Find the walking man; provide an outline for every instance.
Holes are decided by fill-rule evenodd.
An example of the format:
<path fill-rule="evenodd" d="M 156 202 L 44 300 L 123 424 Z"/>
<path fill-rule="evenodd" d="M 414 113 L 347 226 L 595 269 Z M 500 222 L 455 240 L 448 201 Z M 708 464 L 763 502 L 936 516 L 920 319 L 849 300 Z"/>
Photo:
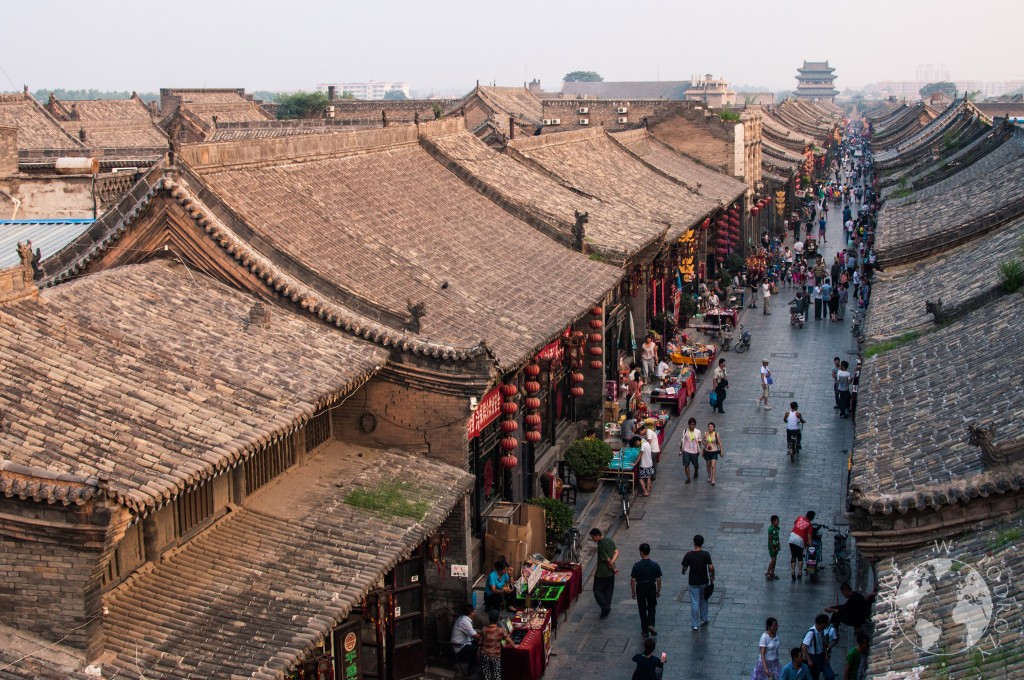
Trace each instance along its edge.
<path fill-rule="evenodd" d="M 691 605 L 691 625 L 693 632 L 708 623 L 708 605 L 705 593 L 705 588 L 713 583 L 714 577 L 714 567 L 710 554 L 703 549 L 704 540 L 703 536 L 698 534 L 693 537 L 693 550 L 687 552 L 682 561 L 682 574 L 686 575 L 689 571 L 688 583 Z"/>
<path fill-rule="evenodd" d="M 594 528 L 590 531 L 591 540 L 598 544 L 597 549 L 598 564 L 595 572 L 593 590 L 595 599 L 600 608 L 602 619 L 607 617 L 610 613 L 614 587 L 615 576 L 618 572 L 615 563 L 618 557 L 619 553 L 613 541 L 609 538 L 605 538 L 600 529 Z"/>
<path fill-rule="evenodd" d="M 831 370 L 831 376 L 833 381 L 834 399 L 835 402 L 834 409 L 840 409 L 839 398 L 839 394 L 837 376 L 840 369 L 841 361 L 840 357 L 834 357 L 834 364 Z"/>
<path fill-rule="evenodd" d="M 757 404 L 763 404 L 765 410 L 771 410 L 772 407 L 769 403 L 770 387 L 773 383 L 771 372 L 768 367 L 769 361 L 765 357 L 762 361 L 762 366 L 760 370 L 760 375 L 761 395 L 757 401 Z"/>
<path fill-rule="evenodd" d="M 851 388 L 852 376 L 849 370 L 849 363 L 846 361 L 841 361 L 840 368 L 836 375 L 836 387 L 838 399 L 839 413 L 840 418 L 849 418 L 851 407 Z"/>
<path fill-rule="evenodd" d="M 820 613 L 815 619 L 815 625 L 808 630 L 803 639 L 802 650 L 808 662 L 811 677 L 815 680 L 822 676 L 827 680 L 834 680 L 835 674 L 829 662 L 829 657 L 831 645 L 829 638 L 824 632 L 829 623 L 829 616 Z"/>
<path fill-rule="evenodd" d="M 696 420 L 690 417 L 687 428 L 683 433 L 680 443 L 680 450 L 679 454 L 683 460 L 684 469 L 686 476 L 686 485 L 691 482 L 690 468 L 692 465 L 693 471 L 693 480 L 697 479 L 699 470 L 698 466 L 700 449 L 702 442 L 702 432 L 696 428 Z"/>
<path fill-rule="evenodd" d="M 761 289 L 763 300 L 763 314 L 768 315 L 772 313 L 768 310 L 770 306 L 771 288 L 769 281 L 765 280 L 762 285 L 762 289 Z"/>
<path fill-rule="evenodd" d="M 642 543 L 639 547 L 641 559 L 633 565 L 631 572 L 631 595 L 637 601 L 642 635 L 657 636 L 655 623 L 657 601 L 660 596 L 662 572 L 658 563 L 650 559 L 650 544 Z"/>
<path fill-rule="evenodd" d="M 728 383 L 725 359 L 720 359 L 718 365 L 713 374 L 713 388 L 717 395 L 715 410 L 720 413 L 724 414 L 723 404 L 727 395 L 726 391 Z"/>

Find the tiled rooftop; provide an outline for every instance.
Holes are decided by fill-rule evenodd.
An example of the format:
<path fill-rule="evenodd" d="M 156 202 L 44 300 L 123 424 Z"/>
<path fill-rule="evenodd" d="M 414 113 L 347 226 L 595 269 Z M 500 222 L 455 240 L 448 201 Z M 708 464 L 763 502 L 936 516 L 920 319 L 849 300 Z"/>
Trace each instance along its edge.
<path fill-rule="evenodd" d="M 994 151 L 964 170 L 921 191 L 915 192 L 907 197 L 890 199 L 879 212 L 876 242 L 876 252 L 881 263 L 912 259 L 944 245 L 954 245 L 986 231 L 1024 212 L 1024 135 L 1018 134 Z"/>
<path fill-rule="evenodd" d="M 635 158 L 600 129 L 590 129 L 517 139 L 509 142 L 509 150 L 539 164 L 549 173 L 573 188 L 608 202 L 626 202 L 651 220 L 670 224 L 668 240 L 677 238 L 721 207 L 719 203 L 661 175 Z"/>
<path fill-rule="evenodd" d="M 38 299 L 15 302 L 0 308 L 0 361 L 5 382 L 0 397 L 5 426 L 0 431 L 0 493 L 69 503 L 89 496 L 101 476 L 109 480 L 109 492 L 134 510 L 152 507 L 192 483 L 214 476 L 341 395 L 385 363 L 386 351 L 352 339 L 288 311 L 272 307 L 270 326 L 247 326 L 248 314 L 256 299 L 176 263 L 160 260 L 145 264 L 125 266 L 84 277 L 44 291 Z M 25 485 L 24 474 L 51 481 Z"/>
<path fill-rule="evenodd" d="M 741 181 L 709 167 L 672 148 L 644 129 L 625 131 L 610 135 L 641 160 L 683 182 L 690 187 L 696 189 L 698 193 L 726 206 L 741 197 L 746 189 L 746 185 Z"/>
<path fill-rule="evenodd" d="M 414 126 L 399 126 L 380 130 L 227 144 L 195 145 L 182 154 L 193 161 L 235 154 L 236 161 L 196 168 L 203 180 L 259 237 L 267 252 L 278 250 L 325 279 L 377 307 L 405 318 L 409 304 L 426 303 L 418 337 L 461 347 L 484 341 L 501 366 L 517 366 L 586 312 L 621 276 L 622 271 L 565 248 L 553 248 L 550 239 L 512 216 L 460 180 L 419 145 Z M 544 285 L 537 285 L 539 272 L 546 272 Z M 242 164 L 252 158 L 259 164 Z"/>
<path fill-rule="evenodd" d="M 974 241 L 913 263 L 889 268 L 877 274 L 865 330 L 870 339 L 891 338 L 910 331 L 930 328 L 934 323 L 934 316 L 925 309 L 925 301 L 942 301 L 944 314 L 959 314 L 986 303 L 999 287 L 998 269 L 999 263 L 1013 258 L 1018 252 L 1024 236 L 1024 219 L 1018 218 L 1013 222 Z"/>
<path fill-rule="evenodd" d="M 878 562 L 876 581 L 882 584 L 873 610 L 874 632 L 868 664 L 868 677 L 925 680 L 947 680 L 953 678 L 981 678 L 987 680 L 1015 680 L 1024 676 L 1024 654 L 1021 645 L 1021 631 L 1024 627 L 1024 552 L 1020 548 L 1020 537 L 1024 528 L 1024 513 L 1018 512 L 978 526 L 969 533 L 953 536 L 939 543 Z"/>
<path fill-rule="evenodd" d="M 69 136 L 35 99 L 27 94 L 0 94 L 0 125 L 13 126 L 18 128 L 17 137 L 19 149 L 28 152 L 55 151 L 81 152 L 75 155 L 84 155 L 85 149 L 77 140 Z"/>
<path fill-rule="evenodd" d="M 388 571 L 432 534 L 471 488 L 473 477 L 457 468 L 414 454 L 354 447 L 333 441 L 299 468 L 285 473 L 179 551 L 133 577 L 104 598 L 107 649 L 116 657 L 104 665 L 104 678 L 224 679 L 281 677 L 341 622 Z M 357 489 L 371 492 L 392 483 L 410 503 L 423 502 L 422 519 L 366 510 L 344 502 L 348 494 Z"/>
<path fill-rule="evenodd" d="M 1024 295 L 1012 294 L 991 302 L 950 325 L 867 360 L 861 375 L 859 413 L 870 414 L 857 422 L 849 496 L 851 504 L 871 512 L 892 513 L 943 505 L 1024 487 L 1024 464 L 986 469 L 981 450 L 968 444 L 967 424 L 976 421 L 995 428 L 993 443 L 997 446 L 1024 443 L 1024 392 L 1019 365 L 1010 358 L 1024 356 Z"/>
<path fill-rule="evenodd" d="M 576 211 L 588 213 L 585 242 L 595 251 L 613 262 L 620 263 L 662 237 L 668 225 L 649 221 L 627 205 L 606 202 L 574 192 L 547 175 L 514 160 L 511 156 L 494 151 L 469 132 L 432 136 L 424 143 L 433 146 L 448 162 L 468 173 L 505 201 L 524 206 L 540 219 L 557 229 L 571 242 L 571 230 L 574 224 Z"/>

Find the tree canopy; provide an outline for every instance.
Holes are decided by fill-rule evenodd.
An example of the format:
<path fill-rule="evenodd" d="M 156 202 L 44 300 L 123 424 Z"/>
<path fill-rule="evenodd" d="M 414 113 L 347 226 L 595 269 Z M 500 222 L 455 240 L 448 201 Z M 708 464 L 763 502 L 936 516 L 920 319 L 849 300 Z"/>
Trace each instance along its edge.
<path fill-rule="evenodd" d="M 592 71 L 573 71 L 565 75 L 562 82 L 602 82 L 604 78 L 596 72 Z"/>
<path fill-rule="evenodd" d="M 945 94 L 951 99 L 956 99 L 958 91 L 956 85 L 951 82 L 946 81 L 942 82 L 932 83 L 926 85 L 919 90 L 919 94 L 923 98 L 937 92 L 941 92 Z"/>
<path fill-rule="evenodd" d="M 398 89 L 389 89 L 384 95 L 383 100 L 407 100 L 408 98 L 402 90 Z"/>
<path fill-rule="evenodd" d="M 277 119 L 317 118 L 322 117 L 324 109 L 328 102 L 327 95 L 322 92 L 299 92 L 292 94 L 277 96 L 276 103 L 280 105 L 277 112 Z"/>

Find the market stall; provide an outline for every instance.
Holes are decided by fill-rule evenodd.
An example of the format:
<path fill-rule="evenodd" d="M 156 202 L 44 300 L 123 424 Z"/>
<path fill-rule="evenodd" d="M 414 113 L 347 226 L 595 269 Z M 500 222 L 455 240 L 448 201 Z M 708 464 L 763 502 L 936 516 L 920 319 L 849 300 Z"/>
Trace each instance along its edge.
<path fill-rule="evenodd" d="M 545 609 L 522 610 L 506 622 L 515 645 L 502 647 L 501 664 L 503 676 L 511 678 L 521 678 L 525 680 L 539 680 L 543 674 L 550 653 L 551 639 L 551 612 Z"/>
<path fill-rule="evenodd" d="M 662 387 L 654 389 L 651 394 L 651 400 L 652 404 L 667 405 L 672 409 L 674 415 L 679 416 L 689 400 L 696 392 L 696 378 L 693 368 L 682 365 L 664 381 Z"/>
<path fill-rule="evenodd" d="M 599 479 L 603 481 L 616 481 L 623 476 L 635 489 L 639 482 L 639 468 L 640 448 L 628 446 L 614 453 L 612 460 L 608 467 L 599 472 Z"/>

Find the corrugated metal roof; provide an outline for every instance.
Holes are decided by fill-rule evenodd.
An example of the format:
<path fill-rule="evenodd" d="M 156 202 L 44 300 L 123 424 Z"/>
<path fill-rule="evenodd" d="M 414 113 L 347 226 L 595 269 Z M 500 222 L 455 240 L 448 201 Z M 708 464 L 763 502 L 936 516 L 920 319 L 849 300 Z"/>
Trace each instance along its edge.
<path fill-rule="evenodd" d="M 18 264 L 20 260 L 17 251 L 18 242 L 31 241 L 33 249 L 39 248 L 43 259 L 55 253 L 85 231 L 96 220 L 90 219 L 39 219 L 37 220 L 0 220 L 0 268 L 6 268 Z"/>

